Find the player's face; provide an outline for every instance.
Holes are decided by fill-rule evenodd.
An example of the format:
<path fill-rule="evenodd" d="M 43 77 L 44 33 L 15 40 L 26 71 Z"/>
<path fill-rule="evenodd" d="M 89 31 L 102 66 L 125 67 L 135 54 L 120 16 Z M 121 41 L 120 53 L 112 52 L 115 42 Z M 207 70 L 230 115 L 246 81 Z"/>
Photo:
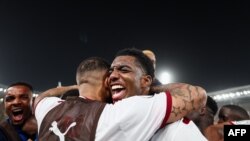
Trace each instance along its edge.
<path fill-rule="evenodd" d="M 6 114 L 7 114 L 14 125 L 18 125 L 23 124 L 25 120 L 29 118 L 31 115 L 31 103 L 32 93 L 30 89 L 28 87 L 20 85 L 16 85 L 18 86 L 15 86 L 8 88 L 6 93 L 4 102 Z"/>
<path fill-rule="evenodd" d="M 120 56 L 116 57 L 111 65 L 109 81 L 109 85 L 112 95 L 112 97 L 114 101 L 121 100 L 121 99 L 135 95 L 137 95 L 141 94 L 141 80 L 144 74 L 143 70 L 137 62 L 136 64 L 136 58 L 132 56 Z"/>
<path fill-rule="evenodd" d="M 102 86 L 100 94 L 101 100 L 101 101 L 110 103 L 112 102 L 112 98 L 108 83 L 109 75 L 108 70 L 104 70 L 99 72 L 102 78 L 103 78 L 102 84 L 103 88 Z"/>

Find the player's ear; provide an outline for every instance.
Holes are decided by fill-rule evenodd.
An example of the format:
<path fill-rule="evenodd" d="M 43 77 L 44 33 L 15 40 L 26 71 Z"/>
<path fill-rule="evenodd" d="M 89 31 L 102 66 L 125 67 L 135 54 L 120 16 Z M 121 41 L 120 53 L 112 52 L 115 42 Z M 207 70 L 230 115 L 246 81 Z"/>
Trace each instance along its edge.
<path fill-rule="evenodd" d="M 152 77 L 149 75 L 143 75 L 141 79 L 141 83 L 142 87 L 150 87 L 152 83 Z"/>
<path fill-rule="evenodd" d="M 203 107 L 199 110 L 200 115 L 203 116 L 205 115 L 206 111 L 206 107 L 205 106 Z"/>

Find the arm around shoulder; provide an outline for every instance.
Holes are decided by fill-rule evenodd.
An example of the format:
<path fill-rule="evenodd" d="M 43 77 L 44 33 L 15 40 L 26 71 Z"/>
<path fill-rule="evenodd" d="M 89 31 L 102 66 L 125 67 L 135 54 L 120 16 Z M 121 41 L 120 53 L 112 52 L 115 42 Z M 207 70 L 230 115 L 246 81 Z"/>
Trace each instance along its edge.
<path fill-rule="evenodd" d="M 189 84 L 183 83 L 172 83 L 168 84 L 153 88 L 151 91 L 153 90 L 157 92 L 164 91 L 166 91 L 170 92 L 172 99 L 172 105 L 171 112 L 169 111 L 166 112 L 170 112 L 170 115 L 167 121 L 167 123 L 170 123 L 178 120 L 185 116 L 189 113 L 191 112 L 199 109 L 205 105 L 207 97 L 205 89 L 199 86 L 194 86 Z"/>
<path fill-rule="evenodd" d="M 36 107 L 39 102 L 46 97 L 51 97 L 60 96 L 67 92 L 67 91 L 74 90 L 78 89 L 78 85 L 72 85 L 70 86 L 64 86 L 60 87 L 52 88 L 43 92 L 36 97 L 33 104 L 33 109 L 34 111 Z"/>

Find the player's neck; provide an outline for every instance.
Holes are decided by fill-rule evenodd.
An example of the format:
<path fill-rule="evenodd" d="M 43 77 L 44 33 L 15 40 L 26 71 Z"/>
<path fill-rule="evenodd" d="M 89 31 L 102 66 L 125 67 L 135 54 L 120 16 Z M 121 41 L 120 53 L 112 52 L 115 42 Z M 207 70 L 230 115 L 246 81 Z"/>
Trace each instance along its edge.
<path fill-rule="evenodd" d="M 98 91 L 99 89 L 95 87 L 94 87 L 91 85 L 81 85 L 80 89 L 79 87 L 79 92 L 81 97 L 84 97 L 88 99 L 95 100 L 99 100 L 98 97 Z"/>

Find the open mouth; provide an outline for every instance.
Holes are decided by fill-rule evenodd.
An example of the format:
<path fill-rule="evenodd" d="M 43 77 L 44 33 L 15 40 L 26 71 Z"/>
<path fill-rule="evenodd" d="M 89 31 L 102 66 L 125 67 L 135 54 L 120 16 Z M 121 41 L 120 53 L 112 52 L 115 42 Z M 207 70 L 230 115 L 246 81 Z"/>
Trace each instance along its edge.
<path fill-rule="evenodd" d="M 113 101 L 117 101 L 123 99 L 125 96 L 125 87 L 124 87 L 121 85 L 113 85 L 111 88 L 112 97 Z"/>
<path fill-rule="evenodd" d="M 13 117 L 13 121 L 16 122 L 22 121 L 23 117 L 23 110 L 19 108 L 15 109 L 13 109 L 12 112 Z"/>

